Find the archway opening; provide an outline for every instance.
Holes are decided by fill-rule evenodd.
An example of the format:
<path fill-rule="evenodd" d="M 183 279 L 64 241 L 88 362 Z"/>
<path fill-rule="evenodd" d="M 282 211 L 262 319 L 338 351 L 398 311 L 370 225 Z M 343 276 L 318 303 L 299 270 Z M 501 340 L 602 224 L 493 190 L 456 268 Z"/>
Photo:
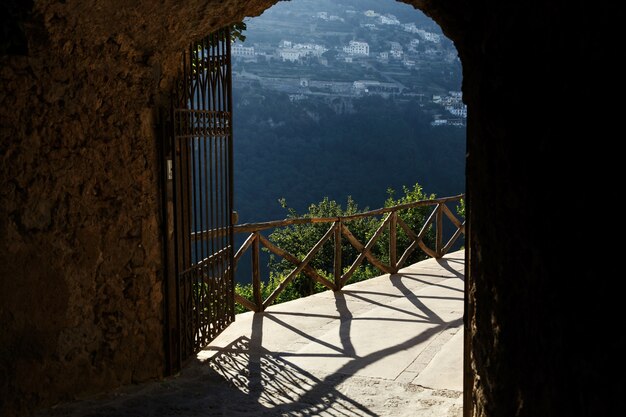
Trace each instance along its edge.
<path fill-rule="evenodd" d="M 440 196 L 464 193 L 465 125 L 466 112 L 461 97 L 461 68 L 454 45 L 444 37 L 436 24 L 408 6 L 392 2 L 387 5 L 352 4 L 304 1 L 276 6 L 255 21 L 247 21 L 246 42 L 233 46 L 235 153 L 236 208 L 241 223 L 268 221 L 281 218 L 287 213 L 276 201 L 284 197 L 287 207 L 295 207 L 293 213 L 322 216 L 320 202 L 344 201 L 349 194 L 363 206 L 374 208 L 384 206 L 387 188 L 410 187 L 417 183 Z M 254 276 L 261 263 L 240 258 L 238 269 L 241 275 Z M 353 189 L 356 179 L 366 179 L 364 188 Z M 263 297 L 256 300 L 251 287 L 251 301 L 258 308 Z M 304 263 L 305 252 L 294 258 Z M 251 236 L 256 243 L 262 238 Z M 461 368 L 457 378 L 462 382 Z"/>

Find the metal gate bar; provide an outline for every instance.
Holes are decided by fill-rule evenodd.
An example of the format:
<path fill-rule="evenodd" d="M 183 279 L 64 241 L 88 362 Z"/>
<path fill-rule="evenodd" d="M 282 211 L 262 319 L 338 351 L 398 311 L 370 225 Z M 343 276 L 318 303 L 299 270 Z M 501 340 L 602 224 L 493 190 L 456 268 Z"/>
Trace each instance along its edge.
<path fill-rule="evenodd" d="M 170 110 L 171 133 L 164 149 L 172 198 L 170 213 L 166 217 L 171 220 L 169 246 L 175 280 L 169 280 L 175 288 L 176 297 L 169 296 L 170 303 L 176 303 L 177 326 L 169 325 L 177 335 L 169 335 L 170 362 L 178 362 L 171 369 L 179 368 L 183 361 L 194 354 L 216 337 L 234 319 L 233 232 L 231 215 L 233 206 L 232 99 L 230 48 L 230 29 L 225 27 L 192 44 L 183 54 L 180 74 Z M 210 229 L 221 233 L 204 233 Z"/>

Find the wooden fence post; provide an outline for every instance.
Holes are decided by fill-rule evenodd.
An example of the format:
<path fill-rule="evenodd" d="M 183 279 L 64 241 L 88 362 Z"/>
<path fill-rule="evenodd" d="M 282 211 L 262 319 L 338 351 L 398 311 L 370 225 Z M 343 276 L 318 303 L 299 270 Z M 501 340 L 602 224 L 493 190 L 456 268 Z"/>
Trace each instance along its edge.
<path fill-rule="evenodd" d="M 335 222 L 334 239 L 334 282 L 336 291 L 341 289 L 342 265 L 342 249 L 341 226 L 341 221 Z"/>
<path fill-rule="evenodd" d="M 261 290 L 260 272 L 259 263 L 260 245 L 259 232 L 255 232 L 255 236 L 254 241 L 252 247 L 252 273 L 253 295 L 254 301 L 256 305 L 256 312 L 260 312 L 263 311 L 263 306 Z"/>
<path fill-rule="evenodd" d="M 435 251 L 437 259 L 442 257 L 443 239 L 443 214 L 442 203 L 437 203 L 436 222 L 436 249 Z"/>
<path fill-rule="evenodd" d="M 391 215 L 389 226 L 390 230 L 389 237 L 389 257 L 390 269 L 394 272 L 392 273 L 397 273 L 398 269 L 397 264 L 397 218 L 398 214 L 395 210 Z"/>

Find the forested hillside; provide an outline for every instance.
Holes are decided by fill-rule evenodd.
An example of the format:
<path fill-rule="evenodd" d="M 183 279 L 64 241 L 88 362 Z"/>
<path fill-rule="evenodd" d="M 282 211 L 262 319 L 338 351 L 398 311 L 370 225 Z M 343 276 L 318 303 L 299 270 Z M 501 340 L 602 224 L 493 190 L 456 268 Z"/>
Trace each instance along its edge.
<path fill-rule="evenodd" d="M 377 208 L 383 205 L 388 187 L 401 191 L 402 185 L 422 184 L 426 191 L 441 196 L 462 193 L 464 189 L 465 130 L 453 126 L 432 127 L 416 101 L 401 102 L 376 96 L 368 96 L 354 100 L 354 112 L 339 114 L 319 99 L 292 103 L 286 94 L 273 91 L 248 88 L 235 89 L 235 206 L 240 215 L 240 223 L 283 218 L 286 214 L 277 201 L 283 196 L 289 206 L 304 212 L 309 204 L 320 201 L 325 196 L 343 203 L 349 194 L 363 207 Z"/>

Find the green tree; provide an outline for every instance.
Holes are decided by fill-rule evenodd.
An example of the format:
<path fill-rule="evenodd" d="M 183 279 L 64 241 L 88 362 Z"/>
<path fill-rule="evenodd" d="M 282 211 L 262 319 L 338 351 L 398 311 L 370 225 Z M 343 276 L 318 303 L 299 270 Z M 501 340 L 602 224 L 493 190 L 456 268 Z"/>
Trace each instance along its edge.
<path fill-rule="evenodd" d="M 330 228 L 331 223 L 314 223 L 312 224 L 300 224 L 278 229 L 271 233 L 269 237 L 271 241 L 300 259 L 304 258 L 308 253 Z M 279 200 L 281 204 L 288 212 L 287 218 L 315 218 L 348 216 L 362 212 L 355 201 L 348 196 L 345 209 L 335 201 L 326 197 L 320 202 L 309 206 L 307 213 L 300 215 L 292 208 L 288 208 L 284 199 Z M 326 242 L 310 263 L 313 268 L 324 276 L 329 276 L 333 273 L 334 259 L 334 244 L 331 240 Z M 350 221 L 347 225 L 354 236 L 362 242 L 369 238 L 377 226 L 378 222 L 375 218 L 361 218 Z M 292 285 L 300 296 L 310 295 L 325 288 L 314 283 L 309 277 L 302 273 L 294 278 Z M 293 264 L 283 259 L 279 259 L 272 255 L 269 262 L 270 274 L 276 277 L 286 277 L 293 268 Z M 346 241 L 342 238 L 342 265 L 349 265 L 358 255 L 357 251 Z"/>
<path fill-rule="evenodd" d="M 465 201 L 466 200 L 462 199 L 459 201 L 459 205 L 456 208 L 456 210 L 458 215 L 464 218 L 466 217 L 466 208 Z"/>
<path fill-rule="evenodd" d="M 234 42 L 238 41 L 243 42 L 245 41 L 246 37 L 243 33 L 247 28 L 247 24 L 243 21 L 239 22 L 236 22 L 230 26 L 231 37 L 231 41 Z"/>

